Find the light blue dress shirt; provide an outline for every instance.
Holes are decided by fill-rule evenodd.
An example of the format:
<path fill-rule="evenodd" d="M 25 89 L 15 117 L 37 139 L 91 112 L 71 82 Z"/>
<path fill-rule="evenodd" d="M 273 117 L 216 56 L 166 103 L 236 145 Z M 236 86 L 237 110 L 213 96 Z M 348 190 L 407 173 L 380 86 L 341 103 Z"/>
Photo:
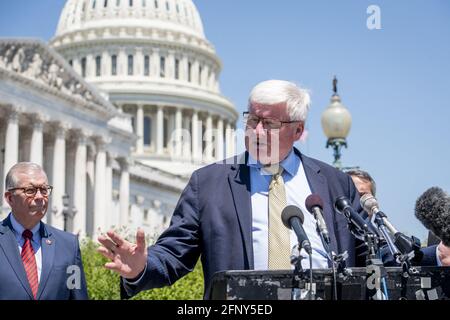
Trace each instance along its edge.
<path fill-rule="evenodd" d="M 316 230 L 316 221 L 313 216 L 306 210 L 305 201 L 308 196 L 311 192 L 303 167 L 300 157 L 292 150 L 289 154 L 280 164 L 284 169 L 282 174 L 285 186 L 287 205 L 294 205 L 300 208 L 304 215 L 304 220 L 303 227 L 311 243 L 313 253 L 312 256 L 312 264 L 313 268 L 328 268 L 328 262 L 327 255 L 320 237 Z M 249 155 L 248 164 L 250 168 L 251 201 L 252 209 L 252 227 L 254 262 L 254 266 L 255 270 L 268 270 L 268 191 L 270 182 L 272 178 L 271 174 L 264 170 L 263 166 Z M 309 270 L 309 261 L 307 253 L 302 249 L 300 253 L 305 259 L 302 260 L 302 267 Z M 295 233 L 291 229 L 290 234 L 291 249 L 298 243 Z"/>
<path fill-rule="evenodd" d="M 31 242 L 35 255 L 36 262 L 38 275 L 38 283 L 41 275 L 42 267 L 42 259 L 41 242 L 40 227 L 40 223 L 39 223 L 30 230 L 34 234 Z M 19 252 L 20 253 L 22 252 L 22 248 L 24 244 L 25 240 L 22 235 L 22 234 L 25 229 L 15 218 L 13 214 L 11 214 L 10 217 L 12 228 L 13 226 L 14 235 L 18 244 Z"/>

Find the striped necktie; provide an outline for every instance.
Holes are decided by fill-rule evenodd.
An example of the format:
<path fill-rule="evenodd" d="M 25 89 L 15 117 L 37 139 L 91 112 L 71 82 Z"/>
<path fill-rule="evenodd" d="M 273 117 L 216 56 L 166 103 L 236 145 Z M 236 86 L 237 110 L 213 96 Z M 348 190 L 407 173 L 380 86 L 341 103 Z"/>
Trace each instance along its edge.
<path fill-rule="evenodd" d="M 34 250 L 32 246 L 31 241 L 33 234 L 30 230 L 27 229 L 23 231 L 22 235 L 25 240 L 24 244 L 22 248 L 21 256 L 27 276 L 30 287 L 35 300 L 36 299 L 38 288 L 38 276 L 37 267 Z"/>
<path fill-rule="evenodd" d="M 290 269 L 290 231 L 283 225 L 281 217 L 282 210 L 286 207 L 286 194 L 284 180 L 282 176 L 283 169 L 280 165 L 278 169 L 272 177 L 269 187 L 269 193 L 268 197 L 269 207 L 269 222 L 268 255 L 268 270 L 281 269 Z"/>

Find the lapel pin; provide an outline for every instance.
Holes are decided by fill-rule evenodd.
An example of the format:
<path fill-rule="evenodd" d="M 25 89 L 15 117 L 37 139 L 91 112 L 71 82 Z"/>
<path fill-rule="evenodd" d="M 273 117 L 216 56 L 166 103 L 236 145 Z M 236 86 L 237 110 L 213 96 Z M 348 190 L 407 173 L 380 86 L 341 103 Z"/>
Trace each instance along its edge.
<path fill-rule="evenodd" d="M 49 239 L 46 239 L 46 244 L 51 245 L 52 243 L 53 242 Z"/>

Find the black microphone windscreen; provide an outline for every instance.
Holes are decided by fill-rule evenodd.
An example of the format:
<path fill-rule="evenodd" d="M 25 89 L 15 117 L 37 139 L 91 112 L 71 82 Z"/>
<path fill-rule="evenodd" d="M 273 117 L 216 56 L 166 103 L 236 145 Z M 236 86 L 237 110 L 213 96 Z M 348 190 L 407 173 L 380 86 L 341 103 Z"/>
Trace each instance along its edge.
<path fill-rule="evenodd" d="M 291 224 L 290 226 L 289 220 L 293 217 L 298 217 L 300 220 L 302 225 L 304 220 L 304 215 L 300 208 L 297 208 L 299 207 L 293 205 L 289 205 L 284 208 L 282 212 L 281 217 L 283 223 L 287 228 L 291 229 Z"/>
<path fill-rule="evenodd" d="M 427 190 L 417 199 L 415 209 L 415 217 L 429 230 L 430 230 L 443 241 L 446 246 L 450 246 L 450 196 L 439 187 L 432 187 Z"/>
<path fill-rule="evenodd" d="M 323 203 L 323 202 L 320 196 L 316 194 L 312 194 L 308 196 L 305 201 L 305 205 L 307 209 L 310 213 L 313 213 L 313 207 L 319 207 L 322 211 L 324 206 Z"/>

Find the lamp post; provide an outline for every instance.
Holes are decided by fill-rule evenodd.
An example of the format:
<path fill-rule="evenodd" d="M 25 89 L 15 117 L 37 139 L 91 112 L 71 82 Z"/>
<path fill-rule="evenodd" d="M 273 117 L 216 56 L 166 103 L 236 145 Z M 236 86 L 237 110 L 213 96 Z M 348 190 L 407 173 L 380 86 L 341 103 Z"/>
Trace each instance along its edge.
<path fill-rule="evenodd" d="M 351 124 L 351 115 L 347 108 L 341 103 L 341 99 L 337 93 L 337 79 L 335 75 L 333 82 L 333 90 L 334 94 L 331 98 L 331 102 L 322 115 L 321 122 L 323 130 L 328 139 L 327 141 L 326 148 L 333 147 L 334 159 L 333 165 L 338 169 L 342 169 L 341 154 L 341 150 L 343 146 L 347 148 L 347 143 L 346 138 L 350 130 Z"/>
<path fill-rule="evenodd" d="M 67 222 L 69 217 L 72 218 L 73 218 L 77 211 L 74 207 L 70 207 L 69 195 L 68 194 L 64 194 L 62 197 L 63 208 L 62 213 L 64 220 L 64 231 L 67 231 Z"/>

